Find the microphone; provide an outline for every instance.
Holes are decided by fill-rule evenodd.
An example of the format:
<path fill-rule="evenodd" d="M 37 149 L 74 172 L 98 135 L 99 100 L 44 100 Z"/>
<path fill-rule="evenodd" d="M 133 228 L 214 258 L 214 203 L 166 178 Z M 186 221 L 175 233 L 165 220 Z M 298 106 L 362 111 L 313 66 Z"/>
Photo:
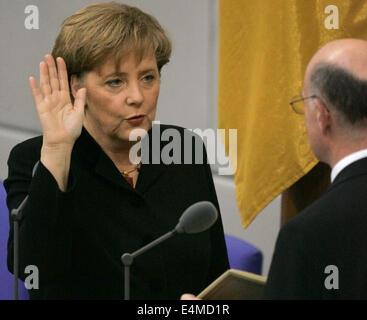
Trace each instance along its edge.
<path fill-rule="evenodd" d="M 184 212 L 180 218 L 178 223 L 174 229 L 179 233 L 186 233 L 188 234 L 199 233 L 208 229 L 214 224 L 218 216 L 217 208 L 210 202 L 206 201 L 202 201 L 194 204 L 187 208 Z"/>
<path fill-rule="evenodd" d="M 134 258 L 171 237 L 176 234 L 191 234 L 203 232 L 211 227 L 216 221 L 218 216 L 218 212 L 215 206 L 210 201 L 202 201 L 193 204 L 184 211 L 180 218 L 178 223 L 174 229 L 160 237 L 138 250 L 132 253 L 124 253 L 121 258 L 124 265 L 124 280 L 125 278 L 124 294 L 125 300 L 130 300 L 130 266 L 132 265 Z"/>
<path fill-rule="evenodd" d="M 14 282 L 14 300 L 18 300 L 18 288 L 19 266 L 19 222 L 23 217 L 23 210 L 28 200 L 29 196 L 28 194 L 21 203 L 18 208 L 11 209 L 11 219 L 13 222 L 14 227 L 13 230 L 14 231 L 13 238 L 13 247 L 14 251 L 13 256 L 13 260 Z M 33 168 L 32 173 L 32 179 L 35 174 L 39 165 L 39 161 L 37 161 Z"/>

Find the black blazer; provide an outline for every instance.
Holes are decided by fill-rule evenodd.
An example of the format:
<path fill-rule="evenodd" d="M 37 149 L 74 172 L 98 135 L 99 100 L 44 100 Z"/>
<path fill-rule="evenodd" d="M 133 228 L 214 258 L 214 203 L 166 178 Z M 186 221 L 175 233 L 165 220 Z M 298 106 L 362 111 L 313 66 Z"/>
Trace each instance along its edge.
<path fill-rule="evenodd" d="M 270 299 L 367 299 L 367 157 L 351 164 L 342 170 L 324 195 L 317 201 L 293 218 L 281 229 L 276 245 L 265 291 L 265 298 Z M 337 266 L 332 268 L 327 270 L 327 266 Z"/>
<path fill-rule="evenodd" d="M 123 268 L 120 255 L 127 252 L 131 253 L 174 228 L 184 210 L 196 201 L 209 200 L 219 209 L 209 164 L 142 164 L 135 190 L 126 182 L 113 163 L 84 128 L 73 149 L 68 189 L 65 193 L 60 191 L 54 178 L 41 163 L 32 180 L 31 173 L 34 165 L 40 158 L 42 137 L 33 138 L 14 147 L 8 160 L 9 174 L 4 183 L 7 193 L 7 202 L 9 210 L 18 206 L 28 193 L 29 199 L 20 228 L 20 272 L 22 280 L 28 275 L 23 273 L 27 265 L 36 265 L 39 270 L 39 290 L 30 289 L 30 298 L 35 299 L 123 299 Z M 178 299 L 183 292 L 198 293 L 228 268 L 228 260 L 220 215 L 218 220 L 210 230 L 194 235 L 177 235 L 135 259 L 131 269 L 131 299 Z M 8 244 L 8 268 L 13 271 L 13 229 L 11 229 Z M 174 127 L 183 136 L 184 128 Z M 161 130 L 173 127 L 161 125 Z"/>

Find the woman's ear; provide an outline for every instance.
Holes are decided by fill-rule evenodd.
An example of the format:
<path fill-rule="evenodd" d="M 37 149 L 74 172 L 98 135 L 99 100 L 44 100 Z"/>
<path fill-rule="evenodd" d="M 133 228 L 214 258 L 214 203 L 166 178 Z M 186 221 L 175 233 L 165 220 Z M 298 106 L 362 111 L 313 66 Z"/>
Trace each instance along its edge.
<path fill-rule="evenodd" d="M 74 98 L 75 99 L 77 91 L 81 88 L 81 79 L 79 79 L 77 75 L 71 75 L 70 84 L 72 94 Z"/>

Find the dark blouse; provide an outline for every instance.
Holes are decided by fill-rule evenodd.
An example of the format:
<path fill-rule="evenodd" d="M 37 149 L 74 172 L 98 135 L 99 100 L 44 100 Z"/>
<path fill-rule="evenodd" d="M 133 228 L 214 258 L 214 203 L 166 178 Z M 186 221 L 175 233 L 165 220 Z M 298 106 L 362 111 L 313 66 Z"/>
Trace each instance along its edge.
<path fill-rule="evenodd" d="M 81 135 L 75 143 L 72 154 L 68 188 L 65 193 L 60 191 L 52 175 L 41 163 L 32 179 L 32 168 L 40 158 L 42 136 L 30 139 L 13 147 L 8 160 L 9 174 L 4 183 L 7 193 L 7 203 L 9 210 L 17 207 L 28 193 L 29 197 L 20 226 L 20 273 L 22 280 L 28 275 L 23 273 L 27 265 L 36 265 L 39 271 L 39 289 L 30 290 L 30 299 L 123 299 L 123 268 L 121 257 L 123 253 L 131 253 L 174 228 L 184 210 L 197 201 L 210 201 L 219 208 L 209 164 L 142 164 L 135 189 L 124 179 L 112 161 L 84 128 Z M 210 230 L 194 235 L 177 235 L 135 259 L 131 269 L 131 299 L 178 299 L 182 293 L 189 292 L 197 294 L 229 267 L 220 214 L 218 220 Z M 13 229 L 11 228 L 8 244 L 8 267 L 13 270 Z M 175 128 L 184 138 L 184 128 L 160 125 L 160 130 Z"/>

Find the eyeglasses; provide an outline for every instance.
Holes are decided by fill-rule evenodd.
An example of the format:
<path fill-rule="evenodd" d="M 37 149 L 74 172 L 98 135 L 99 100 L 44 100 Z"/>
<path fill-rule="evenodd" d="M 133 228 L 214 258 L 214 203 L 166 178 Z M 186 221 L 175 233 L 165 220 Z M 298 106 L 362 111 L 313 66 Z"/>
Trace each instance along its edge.
<path fill-rule="evenodd" d="M 318 98 L 319 100 L 319 97 L 315 95 L 312 95 L 308 97 L 302 97 L 302 95 L 297 95 L 292 98 L 289 103 L 291 106 L 294 112 L 298 114 L 304 114 L 305 104 L 304 106 L 304 101 L 310 99 Z"/>

